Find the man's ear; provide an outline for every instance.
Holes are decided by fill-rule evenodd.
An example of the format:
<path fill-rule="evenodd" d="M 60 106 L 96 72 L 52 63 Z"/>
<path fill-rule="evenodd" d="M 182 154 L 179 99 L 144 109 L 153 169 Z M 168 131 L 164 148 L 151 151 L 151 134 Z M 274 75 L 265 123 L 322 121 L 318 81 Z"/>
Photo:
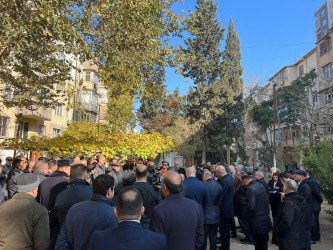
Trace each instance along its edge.
<path fill-rule="evenodd" d="M 145 210 L 144 206 L 142 206 L 141 209 L 140 213 L 142 217 L 142 215 L 143 215 Z"/>
<path fill-rule="evenodd" d="M 114 209 L 114 211 L 116 216 L 118 217 L 118 211 L 116 206 Z"/>

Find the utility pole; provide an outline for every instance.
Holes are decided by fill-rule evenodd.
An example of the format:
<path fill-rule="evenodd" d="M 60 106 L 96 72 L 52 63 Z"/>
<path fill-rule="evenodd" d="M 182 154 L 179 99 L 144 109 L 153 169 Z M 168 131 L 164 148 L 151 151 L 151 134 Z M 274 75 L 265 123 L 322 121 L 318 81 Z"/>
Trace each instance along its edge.
<path fill-rule="evenodd" d="M 276 115 L 276 84 L 274 81 L 273 86 L 273 171 L 276 172 L 276 152 L 275 135 L 275 131 Z"/>

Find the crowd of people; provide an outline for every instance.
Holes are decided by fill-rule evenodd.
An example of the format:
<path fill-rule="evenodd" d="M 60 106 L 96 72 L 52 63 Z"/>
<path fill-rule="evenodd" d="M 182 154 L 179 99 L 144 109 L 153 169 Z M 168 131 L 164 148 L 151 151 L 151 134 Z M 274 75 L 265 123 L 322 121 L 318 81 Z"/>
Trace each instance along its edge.
<path fill-rule="evenodd" d="M 241 165 L 235 167 L 220 163 L 213 165 L 209 162 L 183 169 L 178 161 L 171 167 L 167 161 L 163 161 L 160 169 L 156 167 L 153 161 L 129 160 L 123 165 L 115 158 L 110 159 L 109 165 L 105 156 L 101 155 L 95 160 L 77 156 L 73 159 L 63 159 L 55 160 L 42 157 L 37 161 L 27 160 L 25 156 L 7 157 L 4 165 L 0 165 L 0 249 L 102 249 L 183 250 L 230 249 L 230 238 L 234 238 L 241 232 L 245 237 L 239 240 L 243 244 L 254 245 L 256 250 L 268 249 L 269 234 L 272 230 L 272 243 L 278 245 L 280 249 L 311 249 L 311 245 L 320 241 L 319 215 L 323 201 L 320 191 L 320 186 L 309 170 L 300 169 L 286 173 L 274 173 L 267 184 L 264 172 L 257 170 L 246 174 Z M 153 182 L 146 181 L 152 176 Z M 236 227 L 235 218 L 240 226 Z"/>

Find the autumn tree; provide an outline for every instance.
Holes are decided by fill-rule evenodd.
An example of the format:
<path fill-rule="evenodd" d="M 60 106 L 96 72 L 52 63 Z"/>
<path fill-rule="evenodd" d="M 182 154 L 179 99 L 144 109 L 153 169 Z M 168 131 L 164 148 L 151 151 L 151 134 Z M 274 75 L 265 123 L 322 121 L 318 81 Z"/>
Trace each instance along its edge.
<path fill-rule="evenodd" d="M 222 52 L 220 49 L 221 41 L 224 37 L 224 28 L 222 28 L 217 17 L 217 3 L 215 4 L 213 0 L 198 0 L 195 13 L 190 12 L 187 21 L 187 30 L 190 34 L 189 38 L 185 41 L 187 47 L 185 50 L 185 61 L 183 67 L 183 76 L 192 78 L 194 82 L 195 87 L 190 89 L 188 96 L 186 112 L 192 123 L 201 129 L 201 135 L 203 144 L 202 151 L 202 161 L 206 162 L 206 146 L 209 123 L 223 112 L 223 107 L 224 101 L 222 95 L 223 89 L 222 82 L 218 80 L 221 74 L 221 68 Z"/>
<path fill-rule="evenodd" d="M 152 93 L 162 96 L 165 94 L 165 87 L 163 83 L 165 76 L 165 67 L 168 65 L 173 65 L 176 49 L 173 49 L 168 42 L 168 38 L 177 34 L 179 26 L 179 18 L 171 9 L 172 4 L 178 0 L 144 0 L 140 1 L 124 0 L 117 0 L 113 1 L 105 0 L 92 1 L 90 6 L 84 13 L 85 17 L 91 25 L 85 26 L 81 26 L 82 32 L 90 43 L 96 55 L 96 62 L 100 69 L 101 79 L 108 90 L 108 96 L 109 122 L 114 130 L 124 130 L 134 117 L 133 110 L 133 101 L 139 97 L 152 98 Z"/>
<path fill-rule="evenodd" d="M 26 107 L 33 108 L 33 105 L 47 107 L 55 105 L 58 99 L 63 93 L 53 91 L 55 84 L 63 85 L 65 81 L 70 79 L 70 71 L 74 66 L 63 57 L 65 53 L 83 57 L 90 51 L 82 36 L 76 29 L 73 19 L 77 14 L 76 8 L 81 1 L 52 1 L 42 0 L 36 1 L 20 0 L 16 1 L 6 0 L 0 2 L 0 81 L 3 85 L 3 103 L 8 107 Z"/>

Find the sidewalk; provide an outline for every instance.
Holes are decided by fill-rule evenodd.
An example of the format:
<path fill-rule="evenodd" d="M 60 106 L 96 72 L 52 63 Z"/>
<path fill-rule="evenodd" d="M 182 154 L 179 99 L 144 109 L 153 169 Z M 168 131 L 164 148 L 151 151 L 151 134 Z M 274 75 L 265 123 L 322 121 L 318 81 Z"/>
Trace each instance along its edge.
<path fill-rule="evenodd" d="M 333 249 L 333 217 L 327 214 L 324 210 L 328 207 L 327 203 L 328 202 L 324 203 L 322 207 L 322 211 L 320 214 L 321 237 L 321 241 L 316 244 L 311 245 L 311 249 L 314 250 L 326 250 Z M 237 238 L 234 238 L 230 239 L 230 250 L 254 250 L 254 246 L 241 244 L 240 239 L 244 238 L 244 235 L 237 230 Z M 272 235 L 270 234 L 270 238 L 268 246 L 268 248 L 274 250 L 278 250 L 278 246 L 271 244 Z M 236 225 L 238 225 L 238 222 L 236 218 L 235 219 Z M 209 246 L 208 245 L 207 250 L 209 250 Z"/>

